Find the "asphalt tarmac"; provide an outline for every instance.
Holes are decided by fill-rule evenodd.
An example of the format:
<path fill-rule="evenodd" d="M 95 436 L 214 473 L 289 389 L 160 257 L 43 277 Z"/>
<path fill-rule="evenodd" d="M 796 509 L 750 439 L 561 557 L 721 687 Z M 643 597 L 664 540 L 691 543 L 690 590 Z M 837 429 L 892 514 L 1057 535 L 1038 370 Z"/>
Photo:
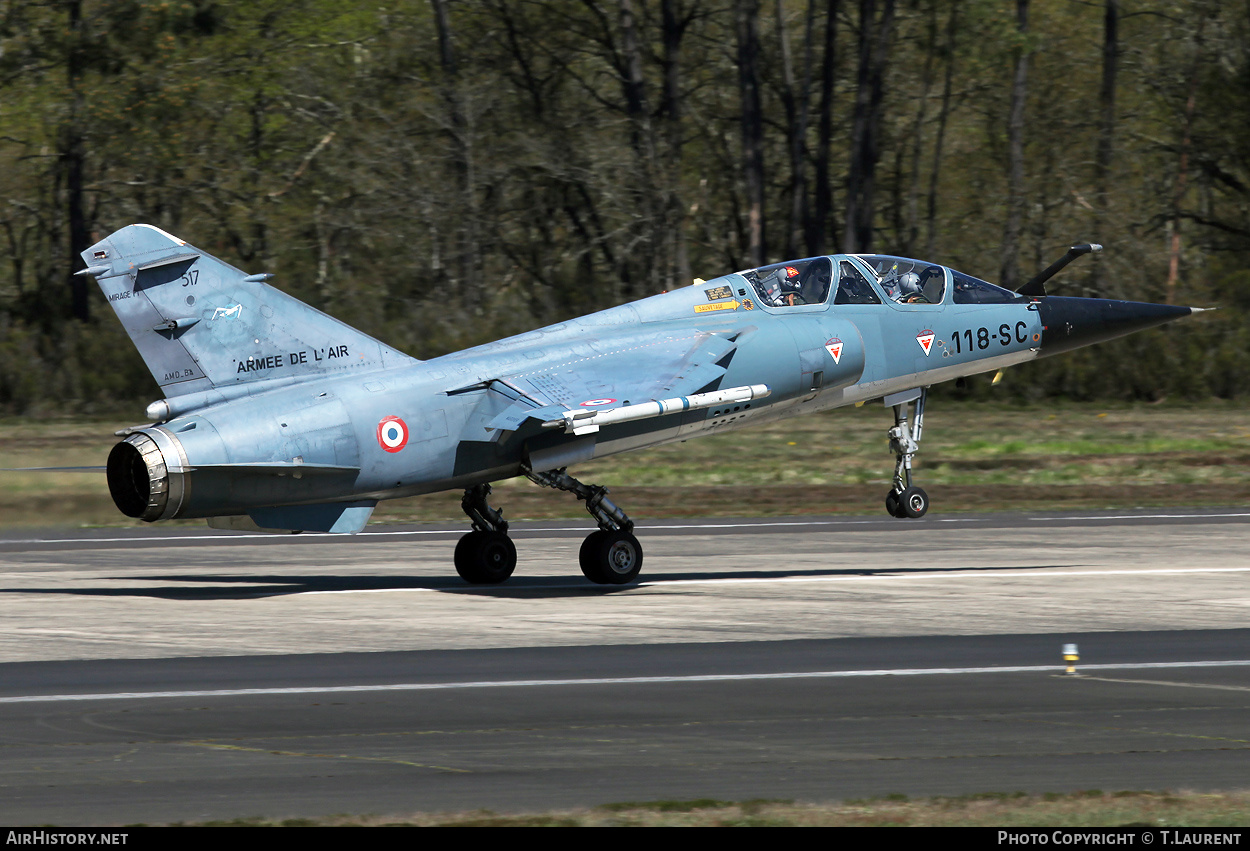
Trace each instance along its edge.
<path fill-rule="evenodd" d="M 256 536 L 161 529 L 8 535 L 0 543 L 0 823 L 102 824 L 486 809 L 505 812 L 652 800 L 772 798 L 821 801 L 889 794 L 925 795 L 1001 791 L 1250 788 L 1249 512 L 1230 510 L 931 517 L 918 521 L 813 518 L 676 523 L 638 529 L 646 554 L 640 584 L 617 589 L 592 586 L 576 570 L 582 524 L 517 526 L 518 572 L 506 586 L 471 589 L 454 576 L 449 555 L 461 530 L 413 528 L 371 532 L 353 538 Z M 1061 647 L 1071 641 L 1080 647 L 1079 677 L 1062 676 Z"/>

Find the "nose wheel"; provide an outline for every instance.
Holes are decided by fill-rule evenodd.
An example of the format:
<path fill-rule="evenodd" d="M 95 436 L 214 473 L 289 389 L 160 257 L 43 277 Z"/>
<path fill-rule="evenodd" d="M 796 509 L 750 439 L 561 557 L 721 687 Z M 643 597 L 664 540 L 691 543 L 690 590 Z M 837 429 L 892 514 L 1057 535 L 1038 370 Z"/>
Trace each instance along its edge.
<path fill-rule="evenodd" d="M 891 516 L 902 519 L 907 518 L 916 519 L 926 514 L 930 503 L 927 494 L 923 489 L 914 486 L 906 489 L 901 493 L 891 490 L 886 496 L 886 509 Z"/>
<path fill-rule="evenodd" d="M 892 489 L 888 493 L 885 500 L 885 506 L 888 514 L 899 519 L 903 516 L 900 512 L 901 506 L 899 498 L 899 493 Z"/>
<path fill-rule="evenodd" d="M 890 447 L 897 457 L 893 485 L 885 500 L 886 511 L 893 517 L 916 519 L 925 515 L 930 507 L 927 493 L 912 483 L 912 460 L 919 447 L 923 426 L 923 418 L 928 388 L 921 388 L 916 395 L 900 394 L 897 402 L 891 397 L 887 397 L 886 404 L 892 404 L 896 423 L 889 431 Z M 911 398 L 915 399 L 913 422 L 909 427 L 907 409 Z"/>

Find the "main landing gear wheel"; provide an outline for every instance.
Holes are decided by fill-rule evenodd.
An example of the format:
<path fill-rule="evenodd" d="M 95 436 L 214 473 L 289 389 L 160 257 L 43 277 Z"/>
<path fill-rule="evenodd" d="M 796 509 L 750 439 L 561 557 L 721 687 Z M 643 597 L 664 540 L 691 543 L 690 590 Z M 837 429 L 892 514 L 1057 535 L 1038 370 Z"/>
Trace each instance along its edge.
<path fill-rule="evenodd" d="M 454 564 L 458 574 L 470 584 L 497 584 L 505 581 L 513 574 L 517 559 L 516 548 L 507 534 L 508 526 L 501 511 L 490 506 L 488 500 L 491 489 L 490 484 L 480 484 L 466 489 L 461 506 L 472 522 L 472 531 L 460 538 L 454 552 Z"/>
<path fill-rule="evenodd" d="M 517 558 L 515 546 L 507 535 L 499 532 L 472 531 L 462 537 L 455 548 L 454 562 L 458 575 L 471 584 L 498 584 L 508 579 L 515 569 Z"/>
<path fill-rule="evenodd" d="M 598 584 L 621 585 L 634 581 L 640 572 L 643 556 L 641 545 L 632 533 L 634 524 L 627 514 L 609 499 L 607 489 L 601 486 L 583 484 L 568 474 L 566 468 L 546 471 L 526 470 L 526 476 L 537 484 L 573 493 L 584 502 L 587 510 L 599 525 L 599 529 L 586 537 L 579 551 L 579 564 L 584 575 L 591 581 Z"/>
<path fill-rule="evenodd" d="M 597 530 L 586 537 L 579 552 L 579 561 L 583 573 L 589 580 L 598 584 L 625 584 L 635 580 L 641 569 L 643 558 L 643 551 L 636 537 L 623 530 Z"/>

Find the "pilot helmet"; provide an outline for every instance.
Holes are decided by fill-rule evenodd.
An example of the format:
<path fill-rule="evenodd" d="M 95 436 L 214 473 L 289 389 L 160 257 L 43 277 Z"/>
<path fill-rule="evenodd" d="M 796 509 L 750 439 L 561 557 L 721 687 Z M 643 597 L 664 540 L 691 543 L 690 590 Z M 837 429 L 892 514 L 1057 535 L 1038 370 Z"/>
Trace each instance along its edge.
<path fill-rule="evenodd" d="M 799 290 L 800 286 L 799 276 L 800 274 L 798 269 L 792 266 L 784 266 L 782 272 L 784 276 L 782 284 L 782 290 L 789 292 L 794 292 Z"/>
<path fill-rule="evenodd" d="M 898 283 L 901 294 L 909 294 L 921 292 L 920 276 L 912 270 L 899 276 Z"/>

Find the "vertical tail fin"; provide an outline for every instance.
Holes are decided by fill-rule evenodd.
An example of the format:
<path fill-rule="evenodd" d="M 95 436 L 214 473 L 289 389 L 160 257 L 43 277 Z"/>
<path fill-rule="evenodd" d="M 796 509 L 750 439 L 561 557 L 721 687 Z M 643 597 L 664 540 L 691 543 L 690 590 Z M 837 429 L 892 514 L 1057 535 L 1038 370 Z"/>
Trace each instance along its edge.
<path fill-rule="evenodd" d="M 310 377 L 387 368 L 413 359 L 264 283 L 268 275 L 250 275 L 153 226 L 138 223 L 123 228 L 82 253 L 89 274 L 94 276 L 167 398 L 268 379 Z"/>

